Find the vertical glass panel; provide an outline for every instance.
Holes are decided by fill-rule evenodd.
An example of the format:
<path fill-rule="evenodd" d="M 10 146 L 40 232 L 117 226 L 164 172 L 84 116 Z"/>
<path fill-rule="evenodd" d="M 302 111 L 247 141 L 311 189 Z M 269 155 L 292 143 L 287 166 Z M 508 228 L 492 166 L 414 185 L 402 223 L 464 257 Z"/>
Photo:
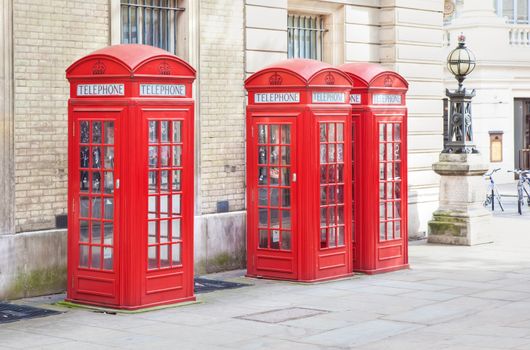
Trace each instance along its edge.
<path fill-rule="evenodd" d="M 400 199 L 401 197 L 401 184 L 400 182 L 396 182 L 395 184 L 394 182 L 394 198 L 396 199 Z"/>
<path fill-rule="evenodd" d="M 327 142 L 327 138 L 326 125 L 325 123 L 320 123 L 319 128 L 320 142 Z"/>
<path fill-rule="evenodd" d="M 380 240 L 385 240 L 386 234 L 386 227 L 385 222 L 380 222 Z"/>
<path fill-rule="evenodd" d="M 279 146 L 270 146 L 269 149 L 269 163 L 272 164 L 279 164 Z"/>
<path fill-rule="evenodd" d="M 160 121 L 161 131 L 161 142 L 169 142 L 169 122 L 167 121 Z"/>
<path fill-rule="evenodd" d="M 180 215 L 181 213 L 181 195 L 179 194 L 173 194 L 172 197 L 172 214 Z"/>
<path fill-rule="evenodd" d="M 379 124 L 379 139 L 381 142 L 385 141 L 385 135 L 386 131 L 385 124 Z"/>
<path fill-rule="evenodd" d="M 91 214 L 92 218 L 101 218 L 101 209 L 102 211 L 101 204 L 101 198 L 97 197 L 91 199 L 92 205 L 92 209 Z"/>
<path fill-rule="evenodd" d="M 290 144 L 291 142 L 291 129 L 290 125 L 281 125 L 281 143 L 284 144 Z"/>
<path fill-rule="evenodd" d="M 333 164 L 328 166 L 328 182 L 331 183 L 335 183 L 337 182 L 337 178 L 336 165 Z"/>
<path fill-rule="evenodd" d="M 270 248 L 273 249 L 279 249 L 280 247 L 280 230 L 274 229 L 272 230 L 271 231 L 270 244 Z"/>
<path fill-rule="evenodd" d="M 80 167 L 83 168 L 88 168 L 89 166 L 89 147 L 87 146 L 82 146 L 84 147 L 80 147 Z"/>
<path fill-rule="evenodd" d="M 148 249 L 148 269 L 155 269 L 158 267 L 158 263 L 157 246 L 149 246 Z"/>
<path fill-rule="evenodd" d="M 158 141 L 158 132 L 157 121 L 149 121 L 149 143 L 157 143 Z"/>
<path fill-rule="evenodd" d="M 344 160 L 344 146 L 341 144 L 337 144 L 337 162 L 343 162 Z"/>
<path fill-rule="evenodd" d="M 282 207 L 287 208 L 289 208 L 291 203 L 290 198 L 290 190 L 288 189 L 283 189 L 282 192 Z"/>
<path fill-rule="evenodd" d="M 394 177 L 392 170 L 394 164 L 393 162 L 389 162 L 385 165 L 387 165 L 386 179 L 389 180 L 393 179 Z"/>
<path fill-rule="evenodd" d="M 112 270 L 113 268 L 113 249 L 109 247 L 104 247 L 103 250 L 104 255 L 103 258 L 103 269 L 108 270 Z"/>
<path fill-rule="evenodd" d="M 182 146 L 173 146 L 173 159 L 172 166 L 179 167 L 181 166 L 182 152 Z"/>
<path fill-rule="evenodd" d="M 281 160 L 281 164 L 284 165 L 290 165 L 291 161 L 291 151 L 289 146 L 283 146 L 282 149 Z"/>
<path fill-rule="evenodd" d="M 169 245 L 160 245 L 160 266 L 161 268 L 170 266 L 170 252 L 171 246 Z"/>
<path fill-rule="evenodd" d="M 155 146 L 149 146 L 149 167 L 152 168 L 156 168 L 158 164 L 158 148 Z"/>
<path fill-rule="evenodd" d="M 173 170 L 172 173 L 172 190 L 175 191 L 180 191 L 181 189 L 181 170 Z"/>
<path fill-rule="evenodd" d="M 388 160 L 392 160 L 393 158 L 393 143 L 387 143 L 386 146 L 386 159 Z"/>
<path fill-rule="evenodd" d="M 393 197 L 392 183 L 387 183 L 386 186 L 386 199 L 392 199 Z"/>
<path fill-rule="evenodd" d="M 329 247 L 334 247 L 337 245 L 336 236 L 336 228 L 334 227 L 328 229 L 329 237 Z"/>
<path fill-rule="evenodd" d="M 385 163 L 379 163 L 379 179 L 381 180 L 385 180 Z"/>
<path fill-rule="evenodd" d="M 270 185 L 279 185 L 279 179 L 280 173 L 279 168 L 273 167 L 275 168 L 270 167 L 272 168 L 269 168 L 270 172 Z"/>
<path fill-rule="evenodd" d="M 335 124 L 333 123 L 328 123 L 328 142 L 335 142 L 336 138 L 335 137 Z"/>
<path fill-rule="evenodd" d="M 258 143 L 261 144 L 266 144 L 268 139 L 268 130 L 266 125 L 258 125 Z"/>
<path fill-rule="evenodd" d="M 157 171 L 149 171 L 148 176 L 148 192 L 151 193 L 157 193 L 158 191 L 157 183 L 158 183 Z"/>
<path fill-rule="evenodd" d="M 149 244 L 153 244 L 158 242 L 157 237 L 157 222 L 155 221 L 148 221 L 148 242 Z"/>
<path fill-rule="evenodd" d="M 172 122 L 173 132 L 173 142 L 178 143 L 182 142 L 182 132 L 181 128 L 182 126 L 182 122 L 180 121 L 174 121 Z"/>
<path fill-rule="evenodd" d="M 79 242 L 87 242 L 89 241 L 88 234 L 89 226 L 88 221 L 81 220 L 80 223 L 80 231 Z"/>
<path fill-rule="evenodd" d="M 267 188 L 261 187 L 259 188 L 258 189 L 258 204 L 261 206 L 267 206 L 268 204 L 268 193 Z"/>
<path fill-rule="evenodd" d="M 344 181 L 344 164 L 338 164 L 337 167 L 337 182 L 339 183 L 343 183 Z"/>
<path fill-rule="evenodd" d="M 335 146 L 334 144 L 328 144 L 328 162 L 331 163 L 335 162 L 336 161 L 336 157 Z"/>
<path fill-rule="evenodd" d="M 82 196 L 81 198 L 80 196 L 80 216 L 83 217 L 89 217 L 89 198 L 87 197 Z"/>
<path fill-rule="evenodd" d="M 271 130 L 270 139 L 270 143 L 273 144 L 278 144 L 280 140 L 279 135 L 279 129 L 280 131 L 279 125 L 270 125 L 270 132 Z"/>
<path fill-rule="evenodd" d="M 105 147 L 104 165 L 104 168 L 111 169 L 114 167 L 114 147 Z"/>
<path fill-rule="evenodd" d="M 114 144 L 114 122 L 112 121 L 105 121 L 104 124 L 104 135 L 105 135 L 104 139 L 104 143 L 109 144 Z"/>
<path fill-rule="evenodd" d="M 327 246 L 327 230 L 324 228 L 320 230 L 320 247 L 322 248 L 326 248 Z"/>
<path fill-rule="evenodd" d="M 385 202 L 380 202 L 379 207 L 380 211 L 379 212 L 379 217 L 380 219 L 384 219 L 386 217 L 385 210 Z"/>
<path fill-rule="evenodd" d="M 394 217 L 397 218 L 401 218 L 401 206 L 402 202 L 400 201 L 396 201 L 394 204 Z"/>
<path fill-rule="evenodd" d="M 320 226 L 327 226 L 327 208 L 320 208 Z"/>
<path fill-rule="evenodd" d="M 160 149 L 160 167 L 167 167 L 169 166 L 170 150 L 170 146 L 161 146 Z"/>
<path fill-rule="evenodd" d="M 280 217 L 279 216 L 279 210 L 277 209 L 270 209 L 270 227 L 273 228 L 279 228 Z"/>
<path fill-rule="evenodd" d="M 267 154 L 266 147 L 264 146 L 260 146 L 258 149 L 258 164 L 266 164 L 267 162 Z"/>
<path fill-rule="evenodd" d="M 387 219 L 392 219 L 393 217 L 394 210 L 393 209 L 393 204 L 392 202 L 388 202 L 387 205 L 387 209 L 386 216 L 387 214 Z"/>
<path fill-rule="evenodd" d="M 528 0 L 518 0 L 517 3 L 517 23 L 528 23 Z"/>
<path fill-rule="evenodd" d="M 113 203 L 113 198 L 105 198 L 103 199 L 104 203 L 104 218 L 107 219 L 112 220 L 113 218 L 113 212 L 114 208 Z"/>
<path fill-rule="evenodd" d="M 327 148 L 326 144 L 321 144 L 320 147 L 320 164 L 324 164 L 327 163 Z"/>
<path fill-rule="evenodd" d="M 89 143 L 89 122 L 87 121 L 81 121 L 80 124 L 80 142 L 83 143 Z"/>
<path fill-rule="evenodd" d="M 267 227 L 268 225 L 268 209 L 264 208 L 259 208 L 259 226 L 262 227 Z"/>
<path fill-rule="evenodd" d="M 114 189 L 113 172 L 105 172 L 104 175 L 104 191 L 106 194 L 110 194 L 114 193 Z"/>
<path fill-rule="evenodd" d="M 340 226 L 337 228 L 338 232 L 338 245 L 343 246 L 345 243 L 344 239 L 345 235 L 344 230 L 345 232 L 345 228 L 344 226 Z"/>
<path fill-rule="evenodd" d="M 339 206 L 337 209 L 337 223 L 340 225 L 344 224 L 344 208 L 343 206 Z"/>
<path fill-rule="evenodd" d="M 388 123 L 386 129 L 386 141 L 392 141 L 393 139 L 392 130 L 393 132 L 393 125 L 392 123 Z"/>
<path fill-rule="evenodd" d="M 95 193 L 100 193 L 101 191 L 101 173 L 97 171 L 96 172 L 92 172 L 92 192 Z"/>
<path fill-rule="evenodd" d="M 277 188 L 271 188 L 270 191 L 270 200 L 271 206 L 279 206 L 280 190 Z"/>
<path fill-rule="evenodd" d="M 281 249 L 286 250 L 290 250 L 291 248 L 291 232 L 289 231 L 282 231 L 281 240 Z"/>
<path fill-rule="evenodd" d="M 290 229 L 291 227 L 291 215 L 290 210 L 284 210 L 280 213 L 282 213 L 282 222 L 281 224 L 283 229 Z"/>
<path fill-rule="evenodd" d="M 155 196 L 149 196 L 148 199 L 148 218 L 151 219 L 156 218 L 157 216 L 157 197 Z"/>
<path fill-rule="evenodd" d="M 89 253 L 89 246 L 85 245 L 81 245 L 80 247 L 80 251 L 79 266 L 82 267 L 88 267 Z"/>
<path fill-rule="evenodd" d="M 104 228 L 104 244 L 107 245 L 113 245 L 113 223 L 111 222 L 105 222 L 104 224 L 103 222 Z"/>
<path fill-rule="evenodd" d="M 92 222 L 91 237 L 91 243 L 94 244 L 100 244 L 101 242 L 101 226 L 100 222 Z"/>
<path fill-rule="evenodd" d="M 92 123 L 92 143 L 101 143 L 102 129 L 102 127 L 101 122 L 97 121 Z"/>
<path fill-rule="evenodd" d="M 258 170 L 258 181 L 259 185 L 267 185 L 267 168 L 265 167 L 259 167 Z"/>
<path fill-rule="evenodd" d="M 385 151 L 386 150 L 385 145 L 385 143 L 380 143 L 379 146 L 379 157 L 380 161 L 386 160 L 387 159 Z"/>
<path fill-rule="evenodd" d="M 167 170 L 164 170 L 160 171 L 160 190 L 161 192 L 165 192 L 169 191 L 169 171 Z"/>
<path fill-rule="evenodd" d="M 399 221 L 395 221 L 394 224 L 395 225 L 394 228 L 395 229 L 394 234 L 394 238 L 401 238 L 401 221 L 397 220 Z"/>
<path fill-rule="evenodd" d="M 394 141 L 400 141 L 401 139 L 401 124 L 397 123 L 396 123 L 392 126 L 394 126 Z"/>
<path fill-rule="evenodd" d="M 101 266 L 101 247 L 99 246 L 92 246 L 91 249 L 91 267 L 94 268 L 98 268 L 98 270 Z"/>
<path fill-rule="evenodd" d="M 338 142 L 340 142 L 344 141 L 344 127 L 343 123 L 337 123 L 336 128 L 336 138 Z"/>
<path fill-rule="evenodd" d="M 320 186 L 320 204 L 322 205 L 326 205 L 327 203 L 327 187 L 325 186 Z"/>
<path fill-rule="evenodd" d="M 172 240 L 180 240 L 181 236 L 181 219 L 175 218 L 172 221 L 171 228 L 172 226 Z"/>
<path fill-rule="evenodd" d="M 379 186 L 379 197 L 380 199 L 384 199 L 385 197 L 385 183 L 380 183 Z"/>
<path fill-rule="evenodd" d="M 180 265 L 181 263 L 181 244 L 177 243 L 172 245 L 172 265 Z"/>
<path fill-rule="evenodd" d="M 169 215 L 169 196 L 165 195 L 159 197 L 160 199 L 160 204 L 159 208 L 160 210 L 159 217 L 168 217 Z"/>
<path fill-rule="evenodd" d="M 401 143 L 394 143 L 393 146 L 393 157 L 395 160 L 399 160 L 401 159 L 400 144 Z"/>
<path fill-rule="evenodd" d="M 331 204 L 336 202 L 336 195 L 337 193 L 336 186 L 331 185 L 329 186 L 328 187 L 328 204 Z"/>
<path fill-rule="evenodd" d="M 336 225 L 337 216 L 336 207 L 334 206 L 328 208 L 328 225 Z"/>
<path fill-rule="evenodd" d="M 268 248 L 268 231 L 266 230 L 259 230 L 259 248 Z"/>
<path fill-rule="evenodd" d="M 401 162 L 395 162 L 394 165 L 394 172 L 395 170 L 394 176 L 396 179 L 400 179 L 401 177 Z"/>
<path fill-rule="evenodd" d="M 80 171 L 80 191 L 83 192 L 88 192 L 89 188 L 89 175 L 88 171 Z"/>
<path fill-rule="evenodd" d="M 282 173 L 281 180 L 281 185 L 284 186 L 290 186 L 290 169 L 288 168 L 281 168 L 281 175 Z"/>
<path fill-rule="evenodd" d="M 328 182 L 327 179 L 327 166 L 325 165 L 321 165 L 320 168 L 320 183 L 322 184 L 326 184 Z"/>

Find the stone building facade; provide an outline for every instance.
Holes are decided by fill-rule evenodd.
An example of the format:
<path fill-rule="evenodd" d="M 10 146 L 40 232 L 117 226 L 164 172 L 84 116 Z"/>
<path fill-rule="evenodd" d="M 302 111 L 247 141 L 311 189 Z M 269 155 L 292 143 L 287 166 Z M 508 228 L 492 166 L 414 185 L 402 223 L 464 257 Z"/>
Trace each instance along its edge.
<path fill-rule="evenodd" d="M 175 52 L 198 70 L 198 78 L 193 89 L 196 100 L 195 263 L 197 273 L 242 267 L 245 260 L 245 103 L 244 79 L 250 74 L 271 63 L 289 57 L 289 15 L 318 17 L 323 22 L 322 60 L 332 64 L 361 61 L 381 63 L 405 76 L 411 84 L 408 96 L 409 116 L 409 223 L 411 236 L 421 235 L 437 204 L 438 180 L 431 167 L 442 147 L 443 54 L 442 50 L 443 0 L 179 0 L 178 37 Z M 123 14 L 120 0 L 70 1 L 1 0 L 0 25 L 4 34 L 0 38 L 0 164 L 0 183 L 3 193 L 0 199 L 0 299 L 62 291 L 65 279 L 66 231 L 63 227 L 66 214 L 67 154 L 67 112 L 68 86 L 64 72 L 71 62 L 99 48 L 124 41 L 122 32 Z"/>

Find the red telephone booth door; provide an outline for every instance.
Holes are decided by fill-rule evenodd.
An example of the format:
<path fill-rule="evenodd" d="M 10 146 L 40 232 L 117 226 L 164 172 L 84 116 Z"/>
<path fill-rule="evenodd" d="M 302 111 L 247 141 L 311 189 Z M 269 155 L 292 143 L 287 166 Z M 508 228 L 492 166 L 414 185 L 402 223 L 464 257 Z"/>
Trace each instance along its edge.
<path fill-rule="evenodd" d="M 116 249 L 119 239 L 117 211 L 119 196 L 119 153 L 118 144 L 119 112 L 102 113 L 98 112 L 75 112 L 72 128 L 74 142 L 71 147 L 74 174 L 69 175 L 73 178 L 71 188 L 72 192 L 73 226 L 73 236 L 71 252 L 75 252 L 70 258 L 74 270 L 72 275 L 73 292 L 72 299 L 85 299 L 89 296 L 92 301 L 104 304 L 118 304 L 118 295 L 119 282 L 117 277 L 118 259 L 118 250 Z"/>
<path fill-rule="evenodd" d="M 249 152 L 249 181 L 253 183 L 247 186 L 253 191 L 249 205 L 249 211 L 250 228 L 248 246 L 250 251 L 254 252 L 249 271 L 251 275 L 259 276 L 264 273 L 269 277 L 275 277 L 285 279 L 294 279 L 298 278 L 297 250 L 299 239 L 297 232 L 296 215 L 296 138 L 295 117 L 279 118 L 251 118 L 252 143 Z"/>

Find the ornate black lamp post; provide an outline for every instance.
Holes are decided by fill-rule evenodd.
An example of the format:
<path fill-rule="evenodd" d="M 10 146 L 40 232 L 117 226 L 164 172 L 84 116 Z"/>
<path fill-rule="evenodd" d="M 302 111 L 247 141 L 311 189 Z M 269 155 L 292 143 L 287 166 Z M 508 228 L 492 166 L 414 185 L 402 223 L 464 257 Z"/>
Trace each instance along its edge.
<path fill-rule="evenodd" d="M 455 77 L 459 84 L 457 90 L 451 91 L 446 88 L 446 94 L 450 100 L 450 108 L 448 124 L 443 153 L 467 153 L 478 153 L 473 141 L 471 100 L 475 95 L 475 90 L 468 92 L 463 86 L 463 82 L 467 76 L 474 70 L 476 64 L 474 54 L 465 46 L 465 36 L 461 34 L 458 38 L 458 47 L 453 50 L 448 56 L 447 61 L 447 66 L 449 70 Z"/>

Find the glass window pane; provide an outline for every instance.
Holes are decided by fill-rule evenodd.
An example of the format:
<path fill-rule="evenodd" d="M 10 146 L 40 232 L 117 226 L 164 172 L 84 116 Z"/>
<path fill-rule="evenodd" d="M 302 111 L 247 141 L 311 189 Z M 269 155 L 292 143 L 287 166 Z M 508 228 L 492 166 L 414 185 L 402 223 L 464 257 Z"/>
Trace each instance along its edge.
<path fill-rule="evenodd" d="M 286 146 L 283 146 L 281 152 L 282 152 L 281 157 L 281 164 L 284 165 L 290 165 L 291 161 L 291 152 L 290 147 Z"/>
<path fill-rule="evenodd" d="M 157 197 L 155 196 L 149 196 L 148 199 L 148 218 L 152 219 L 157 217 Z"/>
<path fill-rule="evenodd" d="M 395 179 L 400 179 L 401 177 L 401 162 L 395 162 L 394 165 L 394 175 Z"/>
<path fill-rule="evenodd" d="M 291 129 L 290 125 L 282 125 L 281 128 L 281 132 L 282 136 L 281 143 L 284 144 L 290 144 L 291 142 Z"/>
<path fill-rule="evenodd" d="M 381 222 L 380 225 L 380 240 L 385 240 L 386 234 L 386 226 L 384 222 Z"/>
<path fill-rule="evenodd" d="M 101 173 L 97 171 L 96 172 L 92 172 L 92 192 L 95 193 L 100 193 L 101 191 Z"/>
<path fill-rule="evenodd" d="M 110 194 L 114 193 L 114 187 L 113 172 L 105 172 L 104 175 L 104 191 L 106 194 Z"/>
<path fill-rule="evenodd" d="M 182 142 L 182 122 L 180 121 L 174 121 L 172 122 L 173 132 L 173 142 L 178 143 Z"/>
<path fill-rule="evenodd" d="M 290 189 L 283 189 L 282 192 L 282 207 L 287 208 L 289 208 L 291 203 L 290 200 Z"/>
<path fill-rule="evenodd" d="M 336 236 L 336 229 L 337 228 L 333 227 L 328 230 L 329 238 L 329 247 L 334 247 L 337 245 Z"/>
<path fill-rule="evenodd" d="M 162 170 L 164 171 L 160 171 L 160 191 L 163 192 L 168 192 L 169 190 L 169 171 L 167 170 Z"/>
<path fill-rule="evenodd" d="M 158 172 L 156 171 L 149 171 L 148 176 L 148 192 L 151 193 L 157 193 L 158 191 L 157 182 L 158 184 L 158 175 L 157 177 Z"/>
<path fill-rule="evenodd" d="M 83 217 L 89 217 L 89 197 L 80 197 L 80 216 Z"/>
<path fill-rule="evenodd" d="M 180 240 L 181 236 L 181 220 L 177 218 L 172 220 L 172 240 Z"/>
<path fill-rule="evenodd" d="M 280 213 L 282 213 L 282 222 L 281 224 L 283 229 L 290 229 L 291 227 L 291 215 L 290 210 L 284 210 Z"/>
<path fill-rule="evenodd" d="M 181 170 L 175 170 L 173 171 L 172 172 L 172 190 L 175 191 L 180 191 L 181 189 Z"/>
<path fill-rule="evenodd" d="M 158 267 L 158 263 L 157 246 L 149 246 L 148 249 L 148 269 L 155 269 Z"/>
<path fill-rule="evenodd" d="M 84 147 L 80 147 L 80 167 L 83 168 L 88 168 L 89 166 L 89 147 L 87 146 L 82 146 Z"/>
<path fill-rule="evenodd" d="M 394 238 L 401 238 L 401 221 L 396 221 L 394 224 L 394 230 L 395 228 L 394 234 Z"/>
<path fill-rule="evenodd" d="M 158 141 L 158 132 L 157 121 L 149 121 L 149 142 L 152 143 L 157 143 Z"/>
<path fill-rule="evenodd" d="M 169 121 L 160 121 L 161 131 L 161 142 L 169 142 Z"/>
<path fill-rule="evenodd" d="M 260 208 L 258 209 L 259 213 L 259 226 L 262 227 L 267 227 L 268 225 L 268 209 L 264 208 Z"/>
<path fill-rule="evenodd" d="M 81 245 L 80 247 L 80 251 L 79 266 L 82 267 L 88 267 L 89 250 L 89 246 L 85 245 Z"/>
<path fill-rule="evenodd" d="M 336 160 L 335 145 L 333 144 L 328 144 L 328 162 L 331 163 L 335 162 Z"/>
<path fill-rule="evenodd" d="M 114 147 L 105 147 L 104 167 L 105 168 L 110 169 L 114 168 Z"/>
<path fill-rule="evenodd" d="M 265 146 L 260 146 L 258 149 L 258 164 L 266 164 L 267 162 L 267 151 Z"/>
<path fill-rule="evenodd" d="M 265 167 L 259 167 L 258 170 L 258 181 L 259 185 L 267 185 L 267 168 Z"/>
<path fill-rule="evenodd" d="M 397 123 L 395 123 L 394 126 L 394 140 L 396 141 L 400 141 L 401 139 L 401 124 Z"/>
<path fill-rule="evenodd" d="M 89 143 L 89 122 L 87 121 L 81 121 L 80 124 L 80 142 L 83 143 Z"/>
<path fill-rule="evenodd" d="M 149 244 L 153 244 L 158 242 L 157 237 L 157 222 L 155 221 L 148 221 L 148 242 Z"/>
<path fill-rule="evenodd" d="M 177 243 L 172 245 L 172 265 L 180 265 L 181 263 L 181 244 Z"/>
<path fill-rule="evenodd" d="M 113 249 L 108 247 L 104 247 L 103 250 L 104 254 L 103 259 L 104 259 L 103 264 L 103 269 L 108 270 L 112 270 L 113 268 Z"/>
<path fill-rule="evenodd" d="M 159 217 L 168 217 L 169 215 L 169 196 L 165 195 L 163 195 L 158 198 L 160 198 Z"/>
<path fill-rule="evenodd" d="M 113 213 L 114 209 L 113 202 L 113 198 L 104 198 L 104 218 L 107 219 L 112 220 L 113 218 Z"/>
<path fill-rule="evenodd" d="M 341 144 L 337 144 L 337 162 L 343 162 L 344 160 L 344 156 L 343 151 L 344 153 L 343 147 L 345 147 Z"/>
<path fill-rule="evenodd" d="M 326 205 L 327 203 L 327 187 L 325 186 L 320 186 L 320 204 L 322 205 Z"/>
<path fill-rule="evenodd" d="M 270 244 L 270 248 L 273 249 L 279 249 L 280 247 L 280 230 L 271 230 Z"/>
<path fill-rule="evenodd" d="M 281 240 L 281 249 L 286 250 L 290 250 L 291 248 L 291 232 L 289 231 L 282 231 Z"/>
<path fill-rule="evenodd" d="M 100 268 L 101 266 L 101 247 L 99 246 L 92 246 L 91 249 L 91 267 L 94 268 Z"/>
<path fill-rule="evenodd" d="M 100 121 L 97 122 L 93 122 L 92 125 L 92 143 L 101 143 L 102 126 Z"/>
<path fill-rule="evenodd" d="M 344 127 L 343 123 L 337 123 L 336 130 L 336 137 L 338 142 L 340 142 L 344 141 Z"/>
<path fill-rule="evenodd" d="M 88 192 L 89 190 L 89 175 L 88 171 L 80 171 L 80 191 L 83 192 Z"/>
<path fill-rule="evenodd" d="M 338 245 L 342 246 L 346 243 L 345 242 L 344 240 L 345 234 L 344 235 L 345 227 L 343 226 L 339 226 L 338 229 Z"/>
<path fill-rule="evenodd" d="M 270 185 L 279 185 L 279 179 L 280 173 L 279 168 L 272 168 L 271 166 L 270 171 Z"/>
<path fill-rule="evenodd" d="M 94 244 L 100 244 L 101 242 L 101 224 L 98 222 L 92 222 L 91 237 L 91 243 Z"/>
<path fill-rule="evenodd" d="M 327 148 L 326 144 L 321 144 L 320 147 L 320 164 L 324 164 L 327 163 Z"/>
<path fill-rule="evenodd" d="M 321 142 L 327 142 L 327 134 L 326 125 L 325 123 L 321 123 L 319 126 L 320 143 Z"/>
<path fill-rule="evenodd" d="M 156 168 L 158 164 L 158 148 L 155 146 L 150 146 L 149 149 L 149 167 L 152 168 Z"/>
<path fill-rule="evenodd" d="M 80 233 L 79 242 L 88 242 L 89 240 L 88 234 L 89 226 L 88 221 L 81 220 L 80 223 Z"/>
<path fill-rule="evenodd" d="M 105 138 L 104 143 L 109 144 L 114 144 L 114 122 L 112 121 L 105 121 L 104 124 L 104 128 L 105 128 L 104 132 Z"/>
<path fill-rule="evenodd" d="M 379 138 L 380 142 L 386 141 L 385 140 L 385 134 L 386 130 L 385 128 L 385 124 L 379 124 Z"/>
<path fill-rule="evenodd" d="M 279 206 L 279 200 L 280 194 L 279 196 L 280 190 L 277 188 L 271 188 L 270 191 L 270 205 L 275 207 Z"/>
<path fill-rule="evenodd" d="M 161 268 L 170 266 L 170 253 L 171 245 L 160 245 L 160 266 Z"/>
<path fill-rule="evenodd" d="M 168 146 L 161 146 L 160 149 L 160 167 L 168 167 L 169 165 L 170 151 L 170 147 Z"/>
<path fill-rule="evenodd" d="M 266 144 L 268 139 L 268 129 L 266 125 L 258 125 L 258 143 L 261 144 Z"/>
<path fill-rule="evenodd" d="M 92 218 L 101 218 L 101 209 L 102 211 L 101 204 L 101 198 L 97 197 L 96 198 L 92 198 L 92 209 L 91 214 Z"/>
<path fill-rule="evenodd" d="M 336 141 L 335 134 L 335 124 L 333 123 L 328 123 L 328 142 L 334 142 Z"/>
<path fill-rule="evenodd" d="M 280 219 L 279 214 L 279 210 L 277 209 L 270 209 L 270 227 L 273 228 L 279 228 L 279 223 Z"/>
<path fill-rule="evenodd" d="M 181 213 L 181 195 L 177 194 L 173 194 L 175 195 L 172 195 L 172 214 L 180 215 Z"/>
<path fill-rule="evenodd" d="M 518 0 L 517 3 L 517 22 L 520 23 L 528 23 L 528 0 Z"/>
<path fill-rule="evenodd" d="M 267 148 L 269 148 L 269 163 L 272 164 L 279 164 L 279 146 L 272 146 Z"/>
<path fill-rule="evenodd" d="M 270 131 L 271 133 L 269 142 L 272 144 L 278 144 L 280 139 L 279 136 L 279 125 L 270 125 Z"/>
<path fill-rule="evenodd" d="M 177 167 L 181 166 L 182 152 L 182 146 L 173 146 L 173 161 L 172 166 L 177 166 Z"/>
<path fill-rule="evenodd" d="M 327 230 L 324 228 L 323 227 L 320 231 L 320 247 L 322 248 L 326 248 L 327 246 Z"/>
<path fill-rule="evenodd" d="M 259 188 L 258 189 L 258 205 L 263 206 L 267 206 L 268 204 L 268 193 L 267 188 L 261 187 Z"/>
<path fill-rule="evenodd" d="M 268 231 L 266 230 L 259 230 L 259 248 L 268 248 Z"/>
<path fill-rule="evenodd" d="M 113 223 L 111 222 L 106 222 L 102 225 L 104 225 L 104 244 L 107 245 L 113 245 Z"/>

